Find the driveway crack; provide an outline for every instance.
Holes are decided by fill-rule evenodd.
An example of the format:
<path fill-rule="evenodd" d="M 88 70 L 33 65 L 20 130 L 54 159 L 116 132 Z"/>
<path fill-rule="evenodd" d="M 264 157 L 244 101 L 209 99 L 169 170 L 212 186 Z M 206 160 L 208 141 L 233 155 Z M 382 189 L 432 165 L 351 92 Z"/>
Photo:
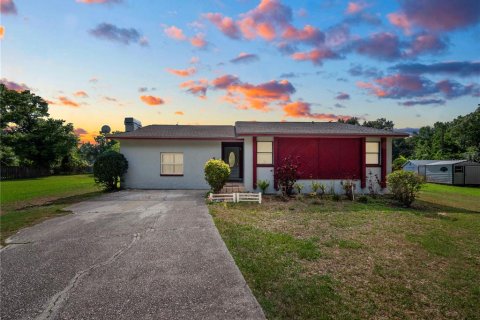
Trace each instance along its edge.
<path fill-rule="evenodd" d="M 70 292 L 79 284 L 82 279 L 92 271 L 98 268 L 109 264 L 113 262 L 120 256 L 133 246 L 132 245 L 140 238 L 140 233 L 135 233 L 130 243 L 126 246 L 120 249 L 114 253 L 111 257 L 104 261 L 94 264 L 87 268 L 76 273 L 73 278 L 69 281 L 68 285 L 61 291 L 57 293 L 50 299 L 42 313 L 36 317 L 37 320 L 41 320 L 54 319 L 59 310 L 63 306 L 67 299 Z"/>

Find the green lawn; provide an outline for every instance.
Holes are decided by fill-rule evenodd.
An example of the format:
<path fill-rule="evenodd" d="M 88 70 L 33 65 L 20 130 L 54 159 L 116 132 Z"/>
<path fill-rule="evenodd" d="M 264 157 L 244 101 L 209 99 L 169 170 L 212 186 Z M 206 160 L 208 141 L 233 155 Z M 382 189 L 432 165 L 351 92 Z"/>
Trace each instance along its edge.
<path fill-rule="evenodd" d="M 366 204 L 344 200 L 338 202 L 328 199 L 305 198 L 286 202 L 267 196 L 263 204 L 211 204 L 210 210 L 216 224 L 232 255 L 269 319 L 480 319 L 478 308 L 480 304 L 480 203 L 475 189 L 441 187 L 438 192 L 457 194 L 461 202 L 445 201 L 445 196 L 435 194 L 436 185 L 428 185 L 422 195 L 422 199 L 411 209 L 402 208 L 388 198 L 370 199 Z M 441 204 L 426 201 L 433 198 L 441 199 Z"/>
<path fill-rule="evenodd" d="M 71 175 L 67 176 L 54 176 L 42 178 L 4 181 L 0 182 L 1 205 L 0 226 L 0 244 L 4 244 L 5 239 L 24 227 L 32 225 L 51 217 L 67 214 L 67 212 L 62 209 L 69 205 L 100 193 L 100 189 L 94 183 L 92 175 Z"/>
<path fill-rule="evenodd" d="M 475 210 L 480 211 L 480 187 L 464 187 L 434 184 L 429 183 L 424 186 L 421 193 L 420 198 L 422 200 L 434 203 L 461 208 L 469 210 Z"/>

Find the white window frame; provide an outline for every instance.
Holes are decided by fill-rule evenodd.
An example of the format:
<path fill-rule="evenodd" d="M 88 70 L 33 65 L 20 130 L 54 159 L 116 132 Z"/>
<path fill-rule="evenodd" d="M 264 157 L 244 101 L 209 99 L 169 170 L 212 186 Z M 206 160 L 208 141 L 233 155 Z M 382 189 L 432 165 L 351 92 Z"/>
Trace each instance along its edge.
<path fill-rule="evenodd" d="M 269 166 L 274 164 L 273 151 L 273 141 L 258 141 L 258 140 L 256 141 L 257 145 L 256 147 L 257 155 L 257 165 L 264 166 Z M 269 163 L 262 163 L 258 162 L 259 157 L 258 156 L 260 154 L 271 154 L 271 162 Z M 261 152 L 259 146 L 260 143 L 267 143 L 271 144 L 271 152 Z"/>
<path fill-rule="evenodd" d="M 381 146 L 380 142 L 376 141 L 366 141 L 365 144 L 365 154 L 366 152 L 365 161 L 366 165 L 378 166 L 381 165 Z M 367 146 L 369 143 L 373 143 L 377 144 L 378 148 L 378 152 L 368 152 L 367 150 Z M 367 155 L 370 154 L 374 154 L 378 155 L 377 158 L 377 162 L 375 163 L 368 162 L 368 158 Z"/>
<path fill-rule="evenodd" d="M 160 175 L 163 176 L 183 176 L 184 174 L 184 153 L 182 152 L 161 152 L 160 155 Z M 175 155 L 181 155 L 182 162 L 181 165 L 181 173 L 175 173 L 177 172 L 169 173 L 165 173 L 164 170 L 164 165 L 173 165 L 174 171 L 176 166 L 180 165 L 180 163 L 176 163 L 175 160 L 176 156 Z M 169 163 L 165 163 L 163 159 L 165 154 L 166 155 L 174 155 L 173 157 L 173 162 Z"/>

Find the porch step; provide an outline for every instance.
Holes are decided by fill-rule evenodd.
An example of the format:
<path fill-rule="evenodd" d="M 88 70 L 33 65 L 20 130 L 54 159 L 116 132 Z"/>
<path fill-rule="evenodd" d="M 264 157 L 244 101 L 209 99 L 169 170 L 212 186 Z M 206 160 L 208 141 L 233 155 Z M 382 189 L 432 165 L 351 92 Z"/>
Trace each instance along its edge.
<path fill-rule="evenodd" d="M 227 183 L 220 192 L 221 193 L 241 193 L 245 192 L 245 188 L 243 184 L 241 183 Z"/>

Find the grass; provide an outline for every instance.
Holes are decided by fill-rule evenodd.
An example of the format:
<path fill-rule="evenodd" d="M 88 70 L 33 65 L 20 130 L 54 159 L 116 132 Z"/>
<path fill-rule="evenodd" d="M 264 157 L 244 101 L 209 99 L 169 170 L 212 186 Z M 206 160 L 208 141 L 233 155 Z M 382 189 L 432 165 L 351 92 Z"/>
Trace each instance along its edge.
<path fill-rule="evenodd" d="M 465 187 L 436 184 L 429 183 L 424 186 L 419 199 L 429 202 L 470 210 L 480 211 L 480 188 L 476 187 Z"/>
<path fill-rule="evenodd" d="M 414 318 L 455 319 L 480 319 L 478 308 L 480 301 L 480 202 L 476 201 L 478 189 L 469 188 L 448 188 L 428 185 L 413 208 L 403 208 L 387 197 L 369 198 L 367 204 L 342 200 L 338 202 L 329 199 L 312 199 L 308 197 L 284 202 L 274 197 L 266 196 L 263 205 L 247 203 L 210 205 L 210 211 L 225 242 L 250 287 L 269 319 L 374 319 L 383 318 L 410 319 Z M 434 192 L 457 193 L 461 200 L 457 204 Z"/>
<path fill-rule="evenodd" d="M 5 240 L 22 228 L 30 226 L 50 218 L 67 214 L 70 212 L 63 210 L 67 206 L 90 197 L 100 194 L 101 192 L 95 184 L 91 175 L 73 175 L 69 176 L 53 176 L 44 178 L 4 181 L 0 181 L 2 213 L 0 216 L 0 244 L 5 246 Z"/>

